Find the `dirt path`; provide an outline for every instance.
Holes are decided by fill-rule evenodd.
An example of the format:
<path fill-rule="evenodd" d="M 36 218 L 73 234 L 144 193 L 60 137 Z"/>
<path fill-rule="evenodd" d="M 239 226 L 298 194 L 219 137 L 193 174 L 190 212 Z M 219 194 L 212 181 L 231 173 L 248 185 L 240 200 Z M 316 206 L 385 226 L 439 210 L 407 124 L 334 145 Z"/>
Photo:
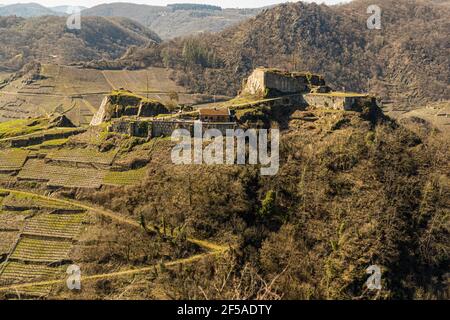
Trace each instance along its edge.
<path fill-rule="evenodd" d="M 152 265 L 150 266 L 136 269 L 132 269 L 121 271 L 109 273 L 86 276 L 81 276 L 81 283 L 89 281 L 120 277 L 134 275 L 149 272 L 154 270 L 160 267 L 160 265 Z M 60 279 L 56 280 L 26 283 L 7 286 L 5 287 L 0 287 L 0 292 L 5 291 L 11 291 L 29 288 L 31 287 L 48 286 L 62 284 L 66 283 L 66 279 Z M 164 264 L 165 267 L 175 267 L 173 266 L 188 264 L 197 262 L 205 258 L 219 255 L 224 252 L 220 252 L 216 251 L 208 253 L 195 255 L 191 257 L 180 259 L 165 263 Z"/>
<path fill-rule="evenodd" d="M 107 217 L 122 224 L 127 224 L 134 227 L 141 228 L 141 224 L 137 221 L 123 216 L 114 212 L 101 208 L 90 205 L 85 204 L 81 202 L 74 200 L 69 200 L 50 197 L 26 191 L 20 191 L 12 189 L 8 189 L 0 188 L 0 192 L 8 192 L 14 194 L 38 198 L 40 199 L 52 201 L 61 204 L 78 207 L 92 212 L 102 216 Z M 229 245 L 222 245 L 205 240 L 197 239 L 188 236 L 187 241 L 188 241 L 210 251 L 219 252 L 223 252 L 229 249 Z M 162 230 L 157 230 L 148 226 L 148 230 L 163 233 Z M 170 236 L 167 233 L 166 236 Z"/>
<path fill-rule="evenodd" d="M 101 72 L 106 81 L 110 86 L 112 90 L 117 90 L 117 88 L 107 76 L 105 72 L 103 71 Z"/>

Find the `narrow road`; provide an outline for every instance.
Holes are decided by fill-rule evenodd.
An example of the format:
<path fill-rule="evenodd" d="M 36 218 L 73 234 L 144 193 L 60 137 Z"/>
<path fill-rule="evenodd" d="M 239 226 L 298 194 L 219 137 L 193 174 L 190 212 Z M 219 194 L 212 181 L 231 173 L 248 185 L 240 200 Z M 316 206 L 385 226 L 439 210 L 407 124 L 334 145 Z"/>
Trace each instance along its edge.
<path fill-rule="evenodd" d="M 30 197 L 34 197 L 45 200 L 53 201 L 57 203 L 81 208 L 92 212 L 102 216 L 110 218 L 113 220 L 123 224 L 127 224 L 134 227 L 140 228 L 142 227 L 140 223 L 134 219 L 128 218 L 114 212 L 101 208 L 90 205 L 85 204 L 79 201 L 73 200 L 62 199 L 45 196 L 40 194 L 27 191 L 20 191 L 12 189 L 8 189 L 0 188 L 0 192 L 8 192 L 14 194 L 26 196 Z M 204 240 L 188 237 L 187 240 L 188 241 L 210 251 L 217 252 L 223 252 L 229 249 L 229 245 L 223 245 Z M 162 230 L 157 230 L 153 228 L 148 227 L 148 230 L 153 231 L 157 231 L 161 233 Z M 166 236 L 170 236 L 167 233 Z"/>
<path fill-rule="evenodd" d="M 90 281 L 112 278 L 134 275 L 149 272 L 159 268 L 161 266 L 159 265 L 153 265 L 146 267 L 115 272 L 85 276 L 81 276 L 81 285 L 85 282 Z M 29 288 L 33 287 L 46 286 L 56 285 L 65 283 L 67 279 L 58 279 L 46 281 L 17 284 L 4 287 L 0 287 L 0 292 L 5 291 L 11 291 Z M 164 264 L 165 267 L 173 267 L 179 265 L 194 263 L 208 257 L 219 255 L 224 252 L 218 252 L 213 252 L 195 255 L 191 257 L 180 259 L 165 263 Z"/>

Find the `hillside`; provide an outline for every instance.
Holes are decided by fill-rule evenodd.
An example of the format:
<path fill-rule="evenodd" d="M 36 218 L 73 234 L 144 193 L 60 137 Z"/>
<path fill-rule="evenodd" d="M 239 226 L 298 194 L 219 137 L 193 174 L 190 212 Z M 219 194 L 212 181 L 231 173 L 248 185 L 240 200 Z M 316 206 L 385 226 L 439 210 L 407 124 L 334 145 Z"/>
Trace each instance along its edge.
<path fill-rule="evenodd" d="M 417 134 L 377 112 L 375 117 L 365 113 L 321 109 L 305 110 L 279 109 L 261 106 L 252 111 L 254 115 L 268 117 L 270 127 L 288 126 L 281 133 L 280 154 L 280 172 L 274 177 L 261 176 L 258 165 L 174 165 L 170 159 L 175 142 L 162 138 L 143 139 L 106 131 L 106 126 L 95 127 L 76 133 L 67 138 L 48 134 L 50 119 L 40 118 L 0 125 L 0 131 L 21 139 L 19 130 L 36 130 L 35 135 L 48 135 L 48 141 L 41 143 L 27 139 L 33 145 L 13 148 L 4 145 L 0 157 L 0 227 L 0 291 L 0 297 L 16 299 L 18 292 L 22 297 L 60 299 L 407 299 L 448 299 L 449 230 L 448 225 L 448 139 L 434 134 Z M 83 291 L 65 290 L 63 277 L 67 265 L 59 260 L 79 264 L 83 271 Z M 383 272 L 381 291 L 373 292 L 365 289 L 366 267 L 379 264 Z M 54 280 L 50 285 L 11 289 L 10 284 L 32 284 L 44 280 Z"/>
<path fill-rule="evenodd" d="M 36 3 L 27 3 L 25 4 L 16 4 L 1 6 L 0 9 L 0 16 L 13 16 L 24 17 L 24 18 L 40 16 L 53 15 L 64 15 L 64 12 L 59 11 L 48 8 Z"/>
<path fill-rule="evenodd" d="M 50 7 L 49 7 L 52 11 L 60 13 L 67 14 L 67 13 L 72 11 L 73 9 L 73 7 L 65 5 L 60 6 Z M 85 7 L 79 6 L 78 9 L 81 10 L 88 9 Z"/>
<path fill-rule="evenodd" d="M 95 16 L 112 17 L 116 16 L 130 18 L 142 24 L 155 31 L 162 39 L 167 39 L 204 32 L 218 32 L 232 25 L 254 16 L 263 9 L 223 9 L 219 7 L 215 7 L 203 5 L 197 5 L 177 6 L 173 5 L 165 6 L 159 6 L 141 5 L 129 3 L 112 3 L 99 5 L 82 11 L 82 15 L 87 16 Z"/>
<path fill-rule="evenodd" d="M 449 0 L 377 0 L 383 11 L 382 30 L 367 30 L 367 7 L 373 0 L 357 0 L 339 7 L 294 2 L 262 10 L 257 16 L 229 27 L 224 8 L 183 3 L 164 7 L 117 4 L 94 7 L 103 17 L 84 16 L 81 30 L 67 30 L 64 17 L 0 17 L 0 299 L 153 300 L 197 300 L 450 300 L 450 152 L 450 11 Z M 199 34 L 163 40 L 149 27 L 157 20 L 163 38 L 203 30 L 202 20 L 221 32 Z M 382 286 L 374 290 L 367 285 L 369 267 L 379 266 Z M 81 268 L 81 290 L 69 290 L 70 265 Z M 188 134 L 180 140 L 171 137 L 175 131 Z M 201 124 L 203 140 L 195 134 Z M 234 138 L 220 135 L 231 130 Z M 263 175 L 270 165 L 273 175 Z M 182 164 L 174 160 L 183 153 Z"/>
<path fill-rule="evenodd" d="M 448 37 L 450 10 L 447 6 L 430 1 L 385 0 L 378 2 L 383 11 L 382 30 L 368 30 L 366 26 L 367 15 L 366 10 L 371 1 L 357 0 L 345 5 L 329 6 L 298 2 L 278 6 L 265 10 L 256 17 L 217 34 L 201 35 L 163 43 L 158 49 L 146 50 L 124 58 L 119 64 L 128 65 L 144 60 L 148 64 L 172 66 L 180 69 L 178 80 L 194 90 L 233 95 L 240 89 L 240 81 L 256 66 L 267 66 L 310 71 L 325 75 L 332 86 L 353 91 L 367 91 L 377 95 L 385 102 L 408 106 L 439 100 L 450 100 L 449 80 L 450 50 Z"/>
<path fill-rule="evenodd" d="M 116 59 L 123 55 L 130 46 L 145 46 L 151 43 L 157 43 L 161 40 L 154 32 L 135 22 L 124 18 L 87 17 L 82 20 L 82 30 L 69 30 L 66 26 L 66 17 L 45 16 L 27 19 L 16 17 L 0 17 L 0 55 L 1 59 L 0 71 L 16 71 L 21 69 L 26 63 L 35 59 L 41 62 L 47 62 L 65 64 L 69 64 L 74 62 L 107 59 Z"/>
<path fill-rule="evenodd" d="M 172 71 L 164 68 L 152 68 L 137 70 L 107 70 L 83 69 L 72 66 L 65 66 L 50 64 L 28 63 L 22 71 L 8 76 L 0 74 L 0 122 L 44 115 L 56 112 L 65 113 L 73 123 L 78 125 L 89 124 L 93 115 L 101 105 L 104 95 L 115 89 L 124 88 L 154 98 L 170 101 L 171 93 L 177 93 L 179 103 L 189 105 L 214 101 L 212 96 L 207 95 L 187 93 L 185 89 L 176 84 L 171 78 Z"/>

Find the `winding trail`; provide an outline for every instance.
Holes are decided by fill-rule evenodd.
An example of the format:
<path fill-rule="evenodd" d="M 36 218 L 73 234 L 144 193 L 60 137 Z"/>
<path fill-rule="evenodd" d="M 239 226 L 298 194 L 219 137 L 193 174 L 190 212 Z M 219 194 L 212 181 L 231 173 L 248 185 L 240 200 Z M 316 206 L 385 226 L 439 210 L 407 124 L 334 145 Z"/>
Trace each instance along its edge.
<path fill-rule="evenodd" d="M 152 265 L 147 267 L 114 272 L 110 273 L 101 274 L 86 276 L 81 276 L 81 283 L 89 281 L 120 277 L 134 275 L 138 274 L 152 271 L 161 266 L 159 265 Z M 12 285 L 4 287 L 0 287 L 0 292 L 4 291 L 8 291 L 24 289 L 34 287 L 56 285 L 65 283 L 67 279 L 57 279 L 53 280 L 27 283 Z M 217 251 L 208 253 L 195 255 L 191 257 L 180 259 L 165 263 L 164 264 L 165 267 L 173 267 L 179 265 L 194 263 L 201 260 L 207 258 L 205 257 L 218 256 L 224 252 L 220 252 Z"/>
<path fill-rule="evenodd" d="M 63 199 L 46 196 L 40 194 L 27 191 L 22 191 L 4 188 L 0 188 L 0 193 L 7 193 L 31 197 L 55 202 L 56 203 L 81 208 L 101 216 L 107 217 L 119 223 L 129 225 L 138 228 L 142 228 L 141 224 L 137 221 L 123 216 L 119 214 L 106 209 L 86 204 L 79 201 Z M 228 245 L 219 244 L 204 240 L 188 237 L 187 241 L 209 251 L 202 254 L 198 254 L 190 257 L 176 260 L 164 263 L 164 266 L 169 267 L 185 264 L 194 263 L 210 256 L 218 256 L 223 254 L 232 247 Z M 85 276 L 80 279 L 84 281 L 96 280 L 110 278 L 133 275 L 151 271 L 158 267 L 158 265 L 152 265 L 147 267 L 102 274 Z M 54 280 L 17 284 L 4 287 L 0 287 L 0 292 L 28 288 L 32 287 L 54 285 L 63 283 L 67 280 L 58 279 Z M 163 233 L 161 229 L 159 230 L 151 227 L 147 227 L 148 230 Z M 170 235 L 166 233 L 165 235 L 169 237 Z"/>
<path fill-rule="evenodd" d="M 69 200 L 45 196 L 40 194 L 27 191 L 21 191 L 10 189 L 0 188 L 0 192 L 9 193 L 31 197 L 46 200 L 65 205 L 78 207 L 92 212 L 105 217 L 111 218 L 111 219 L 123 224 L 127 224 L 134 227 L 141 228 L 141 224 L 136 220 L 124 217 L 121 215 L 111 211 L 105 209 L 90 205 L 85 204 L 79 201 L 73 200 Z M 201 247 L 210 251 L 218 251 L 222 252 L 229 249 L 229 245 L 222 245 L 205 240 L 196 239 L 188 236 L 187 241 L 197 245 Z M 147 227 L 148 230 L 163 233 L 161 229 L 159 230 L 152 227 Z M 167 233 L 166 236 L 170 236 Z"/>

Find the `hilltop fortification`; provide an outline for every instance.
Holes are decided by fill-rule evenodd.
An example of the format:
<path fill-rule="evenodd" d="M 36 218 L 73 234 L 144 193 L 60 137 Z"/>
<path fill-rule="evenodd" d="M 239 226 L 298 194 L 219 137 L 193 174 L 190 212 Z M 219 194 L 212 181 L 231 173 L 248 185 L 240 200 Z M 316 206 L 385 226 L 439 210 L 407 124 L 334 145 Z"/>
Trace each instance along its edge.
<path fill-rule="evenodd" d="M 182 128 L 192 132 L 194 120 L 200 120 L 205 126 L 219 130 L 223 132 L 241 125 L 256 128 L 269 127 L 272 120 L 278 117 L 274 114 L 279 113 L 278 120 L 288 118 L 291 113 L 297 110 L 314 109 L 328 109 L 361 112 L 367 110 L 378 110 L 375 98 L 371 97 L 366 94 L 333 91 L 326 83 L 322 76 L 308 72 L 293 72 L 270 68 L 257 68 L 244 82 L 242 91 L 237 98 L 219 104 L 215 104 L 213 109 L 203 106 L 193 107 L 193 111 L 184 111 L 180 109 L 169 114 L 169 110 L 159 101 L 146 99 L 124 89 L 116 91 L 105 97 L 99 110 L 92 120 L 91 125 L 98 125 L 108 121 L 110 131 L 126 134 L 133 136 L 149 138 L 157 136 L 170 136 L 174 130 Z"/>
<path fill-rule="evenodd" d="M 278 69 L 261 67 L 254 70 L 252 74 L 244 82 L 240 96 L 256 96 L 266 98 L 274 98 L 289 95 L 302 95 L 304 104 L 311 107 L 351 111 L 360 111 L 363 106 L 369 104 L 376 104 L 376 99 L 366 94 L 335 91 L 327 85 L 323 76 L 306 72 L 291 72 Z"/>
<path fill-rule="evenodd" d="M 253 72 L 244 83 L 242 94 L 260 95 L 269 96 L 267 95 L 287 94 L 291 93 L 292 94 L 304 92 L 308 92 L 312 86 L 325 86 L 325 81 L 322 76 L 314 74 L 301 72 L 294 72 L 284 71 L 279 69 L 259 67 L 253 71 Z"/>

